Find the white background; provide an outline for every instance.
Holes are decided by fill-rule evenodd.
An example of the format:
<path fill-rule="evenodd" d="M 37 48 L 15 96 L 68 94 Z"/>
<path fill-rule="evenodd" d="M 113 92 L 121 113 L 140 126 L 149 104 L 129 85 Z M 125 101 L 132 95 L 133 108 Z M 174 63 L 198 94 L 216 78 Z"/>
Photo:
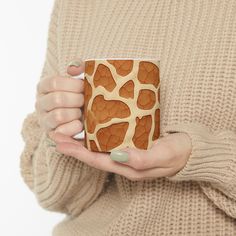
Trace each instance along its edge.
<path fill-rule="evenodd" d="M 35 197 L 24 183 L 20 173 L 19 162 L 20 154 L 24 146 L 20 133 L 23 120 L 28 113 L 32 112 L 34 108 L 36 87 L 42 68 L 45 57 L 46 49 L 47 32 L 49 24 L 49 19 L 54 0 L 42 0 L 38 1 L 26 0 L 0 0 L 0 66 L 1 70 L 0 77 L 0 109 L 0 129 L 1 133 L 0 140 L 1 153 L 0 164 L 0 236 L 50 236 L 53 226 L 62 219 L 65 215 L 46 211 L 38 205 Z"/>

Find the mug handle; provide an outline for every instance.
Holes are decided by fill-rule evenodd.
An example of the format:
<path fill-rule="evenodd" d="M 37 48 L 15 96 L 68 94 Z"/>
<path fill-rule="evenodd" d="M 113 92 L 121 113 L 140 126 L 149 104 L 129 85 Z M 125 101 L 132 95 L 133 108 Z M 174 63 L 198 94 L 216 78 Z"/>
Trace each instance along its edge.
<path fill-rule="evenodd" d="M 78 139 L 84 139 L 85 137 L 84 130 L 84 128 L 81 132 L 73 136 L 73 138 Z M 84 73 L 79 74 L 81 75 L 72 76 L 72 78 L 79 79 L 84 79 Z M 82 123 L 84 120 L 84 116 L 83 107 L 81 108 L 82 114 Z"/>

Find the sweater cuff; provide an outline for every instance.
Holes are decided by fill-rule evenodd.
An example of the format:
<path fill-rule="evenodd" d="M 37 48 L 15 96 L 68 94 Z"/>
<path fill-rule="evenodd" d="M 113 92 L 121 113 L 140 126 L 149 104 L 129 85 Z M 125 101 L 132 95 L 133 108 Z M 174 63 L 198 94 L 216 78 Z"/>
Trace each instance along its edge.
<path fill-rule="evenodd" d="M 221 186 L 227 185 L 236 182 L 232 180 L 236 178 L 235 170 L 236 162 L 236 139 L 234 134 L 230 131 L 226 131 L 211 132 L 208 127 L 198 123 L 181 123 L 183 124 L 170 125 L 166 127 L 164 132 L 164 136 L 174 132 L 183 132 L 187 134 L 190 138 L 192 143 L 192 150 L 188 160 L 185 166 L 178 172 L 174 175 L 166 178 L 173 181 L 186 181 L 184 180 L 206 181 L 214 183 Z"/>
<path fill-rule="evenodd" d="M 24 181 L 31 190 L 33 189 L 33 181 L 34 183 L 33 177 L 33 173 L 32 166 L 33 158 L 32 158 L 40 142 L 40 140 L 43 134 L 43 132 L 39 125 L 38 120 L 37 114 L 35 111 L 28 114 L 23 121 L 22 127 L 21 130 L 21 136 L 25 144 L 25 145 L 20 155 L 20 171 Z"/>

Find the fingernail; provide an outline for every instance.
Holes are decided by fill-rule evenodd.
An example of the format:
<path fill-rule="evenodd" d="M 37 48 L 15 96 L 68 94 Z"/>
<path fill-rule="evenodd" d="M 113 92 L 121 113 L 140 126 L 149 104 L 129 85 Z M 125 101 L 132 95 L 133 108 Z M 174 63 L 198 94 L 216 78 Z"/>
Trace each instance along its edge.
<path fill-rule="evenodd" d="M 113 150 L 115 151 L 111 151 L 110 156 L 111 159 L 115 161 L 122 162 L 127 162 L 128 160 L 128 153 L 123 151 L 117 150 Z"/>
<path fill-rule="evenodd" d="M 49 144 L 48 147 L 56 147 L 56 144 Z"/>
<path fill-rule="evenodd" d="M 50 138 L 48 139 L 47 140 L 47 144 L 48 146 L 52 146 L 55 147 L 56 146 L 56 142 Z"/>
<path fill-rule="evenodd" d="M 74 61 L 76 60 L 69 62 L 68 67 L 72 66 L 76 66 L 77 67 L 81 66 L 82 62 L 81 64 L 81 61 Z"/>

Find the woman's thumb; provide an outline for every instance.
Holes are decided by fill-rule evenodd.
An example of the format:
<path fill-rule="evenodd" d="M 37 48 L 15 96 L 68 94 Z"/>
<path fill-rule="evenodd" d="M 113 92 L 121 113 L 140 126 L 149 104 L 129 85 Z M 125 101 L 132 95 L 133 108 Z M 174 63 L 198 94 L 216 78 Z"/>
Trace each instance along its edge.
<path fill-rule="evenodd" d="M 85 64 L 83 60 L 81 59 L 75 59 L 68 63 L 67 69 L 67 73 L 72 76 L 76 76 L 79 75 L 84 72 Z"/>

